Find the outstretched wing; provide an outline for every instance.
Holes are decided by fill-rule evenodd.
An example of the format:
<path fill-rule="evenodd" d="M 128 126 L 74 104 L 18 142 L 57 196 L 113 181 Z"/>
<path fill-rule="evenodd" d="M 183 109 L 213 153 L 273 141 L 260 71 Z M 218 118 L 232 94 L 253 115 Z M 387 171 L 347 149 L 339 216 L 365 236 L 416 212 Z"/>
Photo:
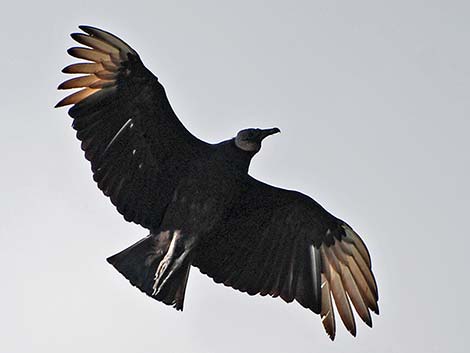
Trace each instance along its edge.
<path fill-rule="evenodd" d="M 132 221 L 148 228 L 158 227 L 164 210 L 170 199 L 180 176 L 185 174 L 189 162 L 206 152 L 212 146 L 197 139 L 183 126 L 173 111 L 167 98 L 163 87 L 155 76 L 144 66 L 137 53 L 123 41 L 110 33 L 88 26 L 79 26 L 86 33 L 72 33 L 72 38 L 86 47 L 75 47 L 68 50 L 70 55 L 87 61 L 70 65 L 63 69 L 64 73 L 82 75 L 63 82 L 58 88 L 63 89 L 82 88 L 77 92 L 73 93 L 59 102 L 56 106 L 74 105 L 69 112 L 86 158 L 90 161 L 94 179 L 105 195 L 110 197 L 112 202 L 127 221 Z"/>
<path fill-rule="evenodd" d="M 335 336 L 335 322 L 333 298 L 338 312 L 348 330 L 355 336 L 356 328 L 351 303 L 360 317 L 367 325 L 372 326 L 370 310 L 378 314 L 378 294 L 377 287 L 371 268 L 370 256 L 363 242 L 350 226 L 330 214 L 312 199 L 300 193 L 273 187 L 248 177 L 239 199 L 234 207 L 226 224 L 218 232 L 205 238 L 195 264 L 201 271 L 214 279 L 216 283 L 221 283 L 252 295 L 259 293 L 263 295 L 279 296 L 288 303 L 295 300 L 305 307 L 321 315 L 324 327 L 332 340 Z"/>

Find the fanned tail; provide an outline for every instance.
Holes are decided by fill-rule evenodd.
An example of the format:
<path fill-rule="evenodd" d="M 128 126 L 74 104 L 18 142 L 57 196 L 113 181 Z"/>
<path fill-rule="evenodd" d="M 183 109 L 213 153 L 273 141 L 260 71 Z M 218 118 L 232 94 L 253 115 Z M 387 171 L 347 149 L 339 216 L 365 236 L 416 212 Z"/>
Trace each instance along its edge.
<path fill-rule="evenodd" d="M 169 249 L 171 241 L 171 233 L 167 231 L 156 235 L 150 235 L 124 250 L 108 258 L 107 261 L 112 265 L 125 277 L 129 280 L 132 285 L 138 288 L 149 296 L 168 305 L 171 305 L 178 310 L 183 310 L 185 291 L 191 265 L 189 263 L 176 269 L 164 282 L 157 286 L 157 272 Z"/>

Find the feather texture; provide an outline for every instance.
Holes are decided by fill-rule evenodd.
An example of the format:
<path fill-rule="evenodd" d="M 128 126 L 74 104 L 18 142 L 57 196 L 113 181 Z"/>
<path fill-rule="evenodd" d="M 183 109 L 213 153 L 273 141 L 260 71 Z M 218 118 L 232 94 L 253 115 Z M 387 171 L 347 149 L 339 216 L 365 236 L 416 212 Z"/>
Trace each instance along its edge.
<path fill-rule="evenodd" d="M 198 238 L 192 264 L 216 281 L 252 295 L 280 296 L 286 302 L 296 301 L 302 306 L 320 315 L 326 332 L 332 340 L 336 334 L 335 307 L 348 331 L 356 336 L 356 324 L 352 308 L 368 326 L 372 326 L 370 310 L 378 314 L 378 289 L 372 272 L 370 255 L 363 241 L 351 227 L 328 212 L 311 198 L 298 192 L 277 188 L 263 183 L 249 176 L 247 172 L 252 155 L 242 152 L 231 139 L 213 146 L 197 139 L 181 123 L 174 112 L 158 79 L 144 66 L 137 53 L 123 41 L 109 32 L 88 26 L 79 26 L 84 33 L 72 33 L 73 40 L 86 47 L 74 47 L 67 50 L 71 56 L 87 61 L 69 65 L 63 69 L 63 73 L 80 75 L 62 82 L 58 89 L 80 89 L 61 100 L 56 106 L 73 105 L 69 112 L 86 158 L 90 161 L 94 181 L 126 220 L 141 224 L 152 232 L 173 228 Z M 165 294 L 183 304 L 185 286 L 171 286 L 171 291 Z M 186 284 L 187 272 L 180 275 Z M 205 195 L 203 190 L 211 190 L 210 196 Z"/>
<path fill-rule="evenodd" d="M 94 91 L 87 90 L 85 95 L 84 93 L 78 95 L 74 94 L 61 100 L 56 106 L 57 107 L 74 104 L 78 103 L 101 89 L 115 86 L 117 78 L 124 62 L 128 60 L 128 54 L 138 55 L 130 47 L 121 40 L 109 33 L 87 26 L 82 26 L 81 28 L 89 34 L 75 33 L 71 34 L 72 38 L 79 43 L 88 47 L 74 47 L 69 49 L 68 52 L 71 56 L 92 62 L 78 63 L 69 65 L 62 70 L 64 73 L 75 74 L 80 74 L 84 73 L 90 75 L 74 78 L 66 81 L 59 85 L 59 89 L 86 88 L 91 88 L 96 90 Z"/>
<path fill-rule="evenodd" d="M 73 33 L 72 38 L 85 47 L 73 47 L 68 50 L 69 55 L 86 61 L 69 65 L 62 70 L 64 73 L 80 75 L 62 83 L 58 89 L 79 89 L 58 102 L 56 107 L 72 105 L 69 112 L 86 158 L 90 161 L 94 180 L 105 195 L 110 197 L 113 203 L 126 220 L 141 224 L 147 228 L 158 227 L 175 188 L 189 162 L 210 150 L 210 145 L 195 138 L 181 123 L 172 110 L 163 88 L 156 77 L 143 65 L 135 51 L 119 38 L 105 31 L 88 26 L 79 26 L 86 33 Z M 132 118 L 131 124 L 125 124 Z"/>
<path fill-rule="evenodd" d="M 244 192 L 243 201 L 231 206 L 235 209 L 244 209 L 243 213 L 233 214 L 226 224 L 212 236 L 206 237 L 194 264 L 216 281 L 252 295 L 258 293 L 264 295 L 279 296 L 287 302 L 295 300 L 304 307 L 320 314 L 327 334 L 333 340 L 336 335 L 335 309 L 350 334 L 356 335 L 356 323 L 353 311 L 353 307 L 358 315 L 368 326 L 373 326 L 369 310 L 378 313 L 377 290 L 371 269 L 364 258 L 365 251 L 357 249 L 364 245 L 356 233 L 347 239 L 344 222 L 335 218 L 331 218 L 327 212 L 309 199 L 300 198 L 300 194 L 265 185 L 251 178 Z M 264 206 L 272 210 L 271 214 L 261 212 Z"/>
<path fill-rule="evenodd" d="M 326 332 L 332 341 L 334 340 L 336 331 L 334 311 L 333 304 L 331 298 L 331 291 L 328 280 L 324 274 L 321 275 L 322 283 L 322 295 L 321 316 L 322 322 Z"/>
<path fill-rule="evenodd" d="M 371 270 L 368 252 L 359 236 L 348 226 L 343 223 L 342 227 L 345 231 L 345 236 L 335 240 L 331 245 L 323 244 L 320 248 L 323 268 L 322 293 L 322 300 L 327 300 L 326 289 L 330 290 L 341 318 L 348 331 L 355 335 L 356 331 L 356 327 L 350 304 L 351 301 L 360 318 L 370 327 L 372 327 L 372 321 L 369 310 L 370 309 L 378 314 L 378 295 L 376 283 Z M 322 303 L 322 317 L 329 311 L 328 303 Z M 330 336 L 333 338 L 329 331 L 332 326 L 331 322 L 327 321 L 328 327 L 324 326 Z M 352 231 L 355 236 L 350 236 Z"/>

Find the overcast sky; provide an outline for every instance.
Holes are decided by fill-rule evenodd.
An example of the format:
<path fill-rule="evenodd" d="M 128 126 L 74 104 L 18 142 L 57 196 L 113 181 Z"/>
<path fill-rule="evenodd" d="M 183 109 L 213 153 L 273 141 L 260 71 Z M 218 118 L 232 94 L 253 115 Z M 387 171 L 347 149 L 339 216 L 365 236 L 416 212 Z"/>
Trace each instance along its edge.
<path fill-rule="evenodd" d="M 149 5 L 136 1 L 11 1 L 0 13 L 1 67 L 0 104 L 2 165 L 0 176 L 0 279 L 0 352 L 116 352 L 218 352 L 467 352 L 470 306 L 468 251 L 470 244 L 469 224 L 470 124 L 470 6 L 468 1 L 154 1 Z M 68 35 L 80 24 L 99 26 L 120 36 L 138 51 L 146 66 L 160 78 L 180 119 L 197 136 L 212 143 L 232 137 L 240 128 L 278 126 L 283 132 L 270 138 L 253 161 L 250 174 L 266 182 L 308 193 L 333 213 L 353 226 L 368 244 L 379 288 L 381 316 L 374 316 L 374 329 L 358 324 L 358 337 L 353 339 L 339 322 L 336 342 L 329 342 L 319 317 L 297 305 L 266 297 L 251 297 L 215 283 L 193 267 L 190 275 L 183 314 L 147 297 L 134 288 L 104 260 L 147 234 L 143 228 L 126 223 L 92 181 L 89 164 L 85 161 L 65 110 L 51 108 L 64 94 L 55 88 L 65 78 L 60 69 L 73 61 L 65 52 L 73 43 Z"/>

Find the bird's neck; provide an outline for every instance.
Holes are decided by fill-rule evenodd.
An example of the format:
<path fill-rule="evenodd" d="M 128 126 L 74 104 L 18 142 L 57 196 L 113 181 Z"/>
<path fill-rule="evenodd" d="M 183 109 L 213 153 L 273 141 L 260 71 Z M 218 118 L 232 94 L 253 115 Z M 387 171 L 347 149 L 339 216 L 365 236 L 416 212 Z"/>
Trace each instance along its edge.
<path fill-rule="evenodd" d="M 219 144 L 217 149 L 216 158 L 224 162 L 226 168 L 230 169 L 237 172 L 248 173 L 248 171 L 251 160 L 255 153 L 251 152 L 244 151 L 237 147 L 233 138 L 232 140 L 225 141 Z"/>

